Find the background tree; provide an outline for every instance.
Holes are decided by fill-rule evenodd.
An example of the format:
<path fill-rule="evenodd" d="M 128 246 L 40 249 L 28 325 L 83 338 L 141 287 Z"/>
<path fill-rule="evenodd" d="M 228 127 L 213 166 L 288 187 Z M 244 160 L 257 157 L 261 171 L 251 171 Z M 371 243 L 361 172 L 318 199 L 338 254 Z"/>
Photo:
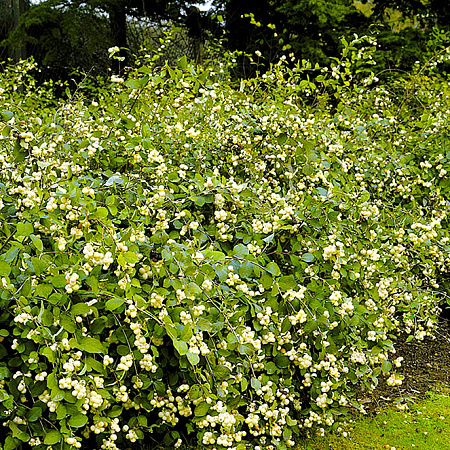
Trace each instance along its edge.
<path fill-rule="evenodd" d="M 379 18 L 383 16 L 387 8 L 394 8 L 402 12 L 406 16 L 416 16 L 423 26 L 430 28 L 434 26 L 445 29 L 450 29 L 450 2 L 439 0 L 377 0 L 373 2 L 373 7 L 374 17 Z"/>
<path fill-rule="evenodd" d="M 450 4 L 440 1 L 370 0 L 366 2 L 350 0 L 214 0 L 212 9 L 201 13 L 196 5 L 207 1 L 187 0 L 46 0 L 33 5 L 22 14 L 14 28 L 11 14 L 5 14 L 0 31 L 3 35 L 3 49 L 14 47 L 17 52 L 34 56 L 48 77 L 68 79 L 74 67 L 82 71 L 105 74 L 111 63 L 106 49 L 115 46 L 120 48 L 120 60 L 114 60 L 114 70 L 119 71 L 132 61 L 132 55 L 144 42 L 143 30 L 160 32 L 170 24 L 183 25 L 184 35 L 189 38 L 192 49 L 190 56 L 201 62 L 205 36 L 226 37 L 226 46 L 230 49 L 252 54 L 259 50 L 263 56 L 256 65 L 244 56 L 238 57 L 236 76 L 250 76 L 257 70 L 263 70 L 283 54 L 294 53 L 297 58 L 325 65 L 330 64 L 330 58 L 339 56 L 341 45 L 340 38 L 371 33 L 376 34 L 380 45 L 375 55 L 381 75 L 401 70 L 410 70 L 417 60 L 424 60 L 450 39 L 446 31 L 450 28 Z M 12 12 L 12 4 L 26 4 L 28 0 L 0 0 L 0 11 Z M 432 31 L 439 26 L 439 32 Z M 180 45 L 181 52 L 186 48 Z"/>
<path fill-rule="evenodd" d="M 170 2 L 159 0 L 102 0 L 72 0 L 68 1 L 54 0 L 46 0 L 33 5 L 21 16 L 17 26 L 3 41 L 3 46 L 13 46 L 17 48 L 28 48 L 28 54 L 33 56 L 45 68 L 47 77 L 67 79 L 75 67 L 83 72 L 105 73 L 109 64 L 107 48 L 115 46 L 120 47 L 120 55 L 125 61 L 120 64 L 123 68 L 129 61 L 130 53 L 126 49 L 131 48 L 127 29 L 130 19 L 147 19 L 156 24 L 170 23 L 181 24 L 186 23 L 190 32 L 198 37 L 198 26 L 192 18 L 192 4 L 201 2 L 190 0 L 178 0 Z M 114 68 L 119 71 L 119 65 Z"/>
<path fill-rule="evenodd" d="M 30 5 L 28 0 L 0 0 L 0 42 L 4 39 L 18 26 L 21 15 L 25 13 L 29 8 Z M 15 61 L 26 58 L 25 47 L 10 46 L 8 48 L 0 49 L 0 59 L 8 57 Z"/>
<path fill-rule="evenodd" d="M 335 0 L 331 1 L 317 0 L 310 1 L 298 0 L 216 0 L 213 5 L 223 15 L 225 23 L 224 27 L 229 48 L 242 50 L 248 53 L 253 53 L 257 50 L 263 53 L 266 63 L 272 62 L 279 58 L 283 53 L 292 52 L 298 57 L 321 63 L 327 63 L 330 56 L 336 56 L 340 47 L 340 37 L 346 35 L 366 29 L 369 24 L 369 18 L 355 8 L 353 0 Z M 249 66 L 242 66 L 242 73 L 252 68 Z"/>
<path fill-rule="evenodd" d="M 426 1 L 386 0 L 369 0 L 365 2 L 350 0 L 260 0 L 215 0 L 214 7 L 224 18 L 224 29 L 229 49 L 237 49 L 253 54 L 257 49 L 263 53 L 265 63 L 273 62 L 283 54 L 292 52 L 299 58 L 326 65 L 330 62 L 330 58 L 339 56 L 341 45 L 340 38 L 370 33 L 376 35 L 379 45 L 376 57 L 379 70 L 382 74 L 392 73 L 392 70 L 410 70 L 416 61 L 425 59 L 450 37 L 444 32 L 450 27 L 450 3 L 433 0 Z M 241 62 L 239 75 L 245 76 L 254 66 Z M 439 34 L 433 31 L 434 27 L 439 27 Z"/>

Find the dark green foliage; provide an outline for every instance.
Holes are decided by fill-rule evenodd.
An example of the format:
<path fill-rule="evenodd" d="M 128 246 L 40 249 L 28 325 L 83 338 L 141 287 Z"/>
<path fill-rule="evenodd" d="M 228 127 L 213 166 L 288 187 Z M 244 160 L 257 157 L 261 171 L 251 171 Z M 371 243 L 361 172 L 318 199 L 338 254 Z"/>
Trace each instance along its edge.
<path fill-rule="evenodd" d="M 27 13 L 22 15 L 19 25 L 2 45 L 25 46 L 28 52 L 33 55 L 43 69 L 45 78 L 68 79 L 76 67 L 83 72 L 104 73 L 108 66 L 107 49 L 111 41 L 107 20 L 93 8 L 86 4 L 76 8 L 57 8 L 49 1 L 32 6 Z"/>
<path fill-rule="evenodd" d="M 21 15 L 18 26 L 0 41 L 2 46 L 26 47 L 28 55 L 33 55 L 44 71 L 41 78 L 50 79 L 70 79 L 74 70 L 86 73 L 106 75 L 110 65 L 107 49 L 116 46 L 120 48 L 121 63 L 118 59 L 113 61 L 115 71 L 121 71 L 131 60 L 132 53 L 138 51 L 142 41 L 135 48 L 131 48 L 127 30 L 130 18 L 146 18 L 155 23 L 171 21 L 175 23 L 187 23 L 188 29 L 192 34 L 198 34 L 198 25 L 194 19 L 195 11 L 189 9 L 194 1 L 180 0 L 172 2 L 160 1 L 138 1 L 110 0 L 106 1 L 90 0 L 85 2 L 78 0 L 66 2 L 58 0 L 46 0 L 36 4 L 32 4 L 28 11 Z"/>

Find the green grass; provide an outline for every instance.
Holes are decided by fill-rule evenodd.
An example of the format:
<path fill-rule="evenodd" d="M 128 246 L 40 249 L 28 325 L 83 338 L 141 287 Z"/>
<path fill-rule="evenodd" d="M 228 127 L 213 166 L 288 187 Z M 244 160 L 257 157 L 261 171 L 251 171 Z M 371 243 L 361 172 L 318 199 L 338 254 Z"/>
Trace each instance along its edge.
<path fill-rule="evenodd" d="M 428 398 L 409 406 L 409 411 L 400 411 L 392 407 L 383 410 L 373 416 L 359 418 L 349 425 L 347 437 L 333 435 L 306 439 L 298 445 L 297 450 L 381 450 L 385 449 L 396 450 L 412 449 L 423 450 L 450 450 L 450 392 L 444 394 L 431 393 Z"/>

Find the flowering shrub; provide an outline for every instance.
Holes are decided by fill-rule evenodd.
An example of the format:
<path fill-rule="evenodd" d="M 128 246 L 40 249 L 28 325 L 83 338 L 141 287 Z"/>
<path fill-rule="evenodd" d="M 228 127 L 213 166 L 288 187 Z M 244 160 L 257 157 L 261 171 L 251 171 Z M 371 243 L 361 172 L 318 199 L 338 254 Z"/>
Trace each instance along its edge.
<path fill-rule="evenodd" d="M 142 63 L 124 78 L 116 78 L 92 100 L 84 96 L 81 88 L 68 102 L 57 102 L 37 86 L 19 92 L 10 88 L 11 72 L 1 73 L 0 208 L 1 227 L 0 248 L 0 412 L 3 449 L 11 450 L 25 443 L 38 449 L 121 448 L 144 438 L 177 447 L 190 440 L 211 449 L 284 448 L 294 446 L 296 436 L 311 428 L 337 428 L 351 407 L 359 408 L 356 389 L 374 389 L 382 376 L 392 385 L 401 384 L 401 359 L 395 356 L 395 335 L 402 330 L 419 340 L 432 333 L 445 295 L 449 255 L 448 211 L 449 207 L 449 86 L 426 70 L 399 81 L 394 87 L 377 86 L 369 65 L 371 49 L 361 40 L 349 44 L 334 68 L 314 70 L 316 78 L 306 77 L 312 67 L 304 61 L 289 68 L 284 59 L 264 75 L 234 85 L 229 79 L 227 62 L 217 61 L 206 67 L 190 67 L 182 57 L 177 68 Z"/>

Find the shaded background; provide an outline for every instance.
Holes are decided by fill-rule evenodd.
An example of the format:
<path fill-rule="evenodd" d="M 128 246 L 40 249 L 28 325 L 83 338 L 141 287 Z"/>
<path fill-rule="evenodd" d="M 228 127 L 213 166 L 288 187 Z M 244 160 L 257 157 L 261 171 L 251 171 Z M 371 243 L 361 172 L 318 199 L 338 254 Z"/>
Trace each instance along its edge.
<path fill-rule="evenodd" d="M 67 80 L 79 73 L 104 76 L 112 70 L 119 73 L 126 64 L 131 63 L 141 47 L 152 49 L 157 48 L 165 34 L 174 25 L 180 27 L 171 44 L 166 46 L 165 57 L 169 62 L 182 55 L 199 62 L 207 57 L 210 43 L 218 39 L 223 40 L 224 48 L 253 54 L 258 49 L 262 54 L 258 70 L 279 59 L 280 55 L 292 53 L 298 58 L 325 65 L 334 57 L 338 57 L 341 47 L 340 38 L 373 33 L 379 45 L 376 57 L 380 75 L 388 76 L 410 69 L 416 61 L 424 61 L 449 42 L 450 8 L 449 2 L 439 0 L 370 0 L 366 2 L 351 0 L 142 0 L 43 0 L 38 2 L 26 0 L 0 0 L 0 61 L 15 61 L 33 56 L 41 69 L 40 78 Z M 239 58 L 235 75 L 240 78 L 253 75 L 256 67 L 246 58 Z M 108 59 L 108 48 L 114 46 L 121 48 L 122 63 Z M 441 73 L 447 74 L 448 67 L 442 66 Z"/>

